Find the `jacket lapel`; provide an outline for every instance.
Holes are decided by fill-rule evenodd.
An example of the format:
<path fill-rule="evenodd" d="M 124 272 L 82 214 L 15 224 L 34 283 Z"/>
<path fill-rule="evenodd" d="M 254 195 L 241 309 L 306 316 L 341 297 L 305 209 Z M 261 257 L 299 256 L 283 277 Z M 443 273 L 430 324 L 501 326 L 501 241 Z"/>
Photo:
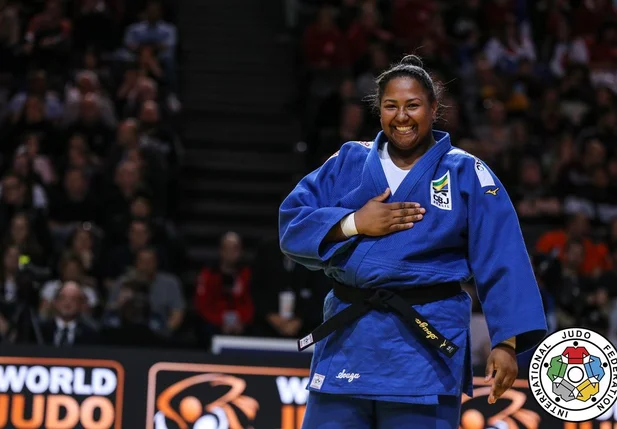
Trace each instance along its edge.
<path fill-rule="evenodd" d="M 452 148 L 449 135 L 448 133 L 440 131 L 433 131 L 433 135 L 436 141 L 435 145 L 427 151 L 413 167 L 406 176 L 395 193 L 388 198 L 388 202 L 403 202 L 407 200 L 411 194 L 427 173 L 432 172 L 441 158 Z M 387 139 L 382 130 L 377 136 L 372 147 L 367 160 L 370 173 L 372 177 L 375 188 L 375 195 L 381 194 L 389 186 L 379 157 L 379 148 Z"/>
<path fill-rule="evenodd" d="M 397 191 L 392 197 L 390 202 L 402 202 L 408 200 L 410 195 L 426 175 L 429 172 L 431 177 L 441 158 L 452 148 L 449 135 L 448 133 L 439 131 L 433 131 L 433 135 L 435 139 L 436 144 L 428 150 L 412 168 L 402 182 Z"/>

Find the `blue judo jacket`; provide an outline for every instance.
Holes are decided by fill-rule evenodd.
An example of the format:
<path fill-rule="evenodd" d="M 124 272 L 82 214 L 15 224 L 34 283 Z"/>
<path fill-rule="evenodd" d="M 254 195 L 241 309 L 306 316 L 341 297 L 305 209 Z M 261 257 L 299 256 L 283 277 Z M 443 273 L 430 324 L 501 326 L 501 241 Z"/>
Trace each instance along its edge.
<path fill-rule="evenodd" d="M 548 332 L 541 298 L 514 207 L 501 182 L 481 160 L 451 145 L 449 134 L 433 130 L 436 142 L 413 167 L 395 192 L 386 202 L 419 202 L 426 210 L 424 218 L 410 229 L 379 237 L 354 236 L 340 243 L 324 243 L 325 235 L 345 216 L 361 208 L 371 199 L 384 192 L 388 185 L 377 151 L 387 138 L 381 131 L 373 142 L 349 142 L 320 167 L 302 179 L 282 203 L 279 215 L 280 249 L 292 259 L 312 270 L 323 270 L 330 277 L 349 286 L 364 288 L 413 287 L 456 281 L 474 281 L 487 322 L 493 346 L 513 336 L 517 336 L 517 354 L 532 349 Z M 446 357 L 424 343 L 395 314 L 372 311 L 344 329 L 339 330 L 315 345 L 308 390 L 401 402 L 435 404 L 439 395 L 472 395 L 471 360 L 469 356 L 471 300 L 467 293 L 440 302 L 414 306 L 435 328 L 460 347 L 454 357 Z M 341 302 L 330 292 L 324 303 L 324 318 L 328 319 L 349 305 Z"/>

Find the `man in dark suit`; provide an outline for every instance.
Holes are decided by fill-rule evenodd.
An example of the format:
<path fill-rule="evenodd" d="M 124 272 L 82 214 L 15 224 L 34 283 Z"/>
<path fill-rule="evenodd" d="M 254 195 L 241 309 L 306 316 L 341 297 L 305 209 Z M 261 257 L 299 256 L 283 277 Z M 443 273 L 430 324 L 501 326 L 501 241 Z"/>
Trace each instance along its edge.
<path fill-rule="evenodd" d="M 96 330 L 85 322 L 82 318 L 82 310 L 85 304 L 85 296 L 79 284 L 73 281 L 69 281 L 64 283 L 58 291 L 54 301 L 55 318 L 47 321 L 41 324 L 41 330 L 45 344 L 53 345 L 57 347 L 79 345 L 96 344 L 98 339 L 98 334 Z"/>

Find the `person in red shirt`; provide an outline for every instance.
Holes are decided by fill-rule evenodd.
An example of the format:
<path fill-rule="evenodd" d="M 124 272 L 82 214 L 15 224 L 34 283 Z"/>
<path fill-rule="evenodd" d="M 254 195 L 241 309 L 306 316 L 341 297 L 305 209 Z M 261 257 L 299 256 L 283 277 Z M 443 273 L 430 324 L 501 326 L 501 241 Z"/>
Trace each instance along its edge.
<path fill-rule="evenodd" d="M 40 13 L 30 19 L 25 35 L 25 39 L 26 43 L 24 47 L 26 54 L 32 55 L 36 65 L 40 68 L 49 71 L 57 71 L 63 67 L 68 60 L 70 49 L 69 43 L 72 32 L 72 24 L 64 15 L 62 4 L 59 0 L 47 0 L 45 4 L 45 9 Z"/>
<path fill-rule="evenodd" d="M 328 69 L 337 68 L 346 65 L 346 61 L 344 35 L 336 25 L 333 8 L 326 5 L 320 9 L 316 19 L 312 24 L 307 27 L 303 36 L 304 61 L 307 66 L 312 69 Z"/>
<path fill-rule="evenodd" d="M 382 28 L 381 23 L 381 18 L 375 6 L 369 3 L 365 3 L 362 7 L 360 16 L 352 23 L 347 33 L 347 45 L 350 57 L 350 62 L 355 63 L 360 60 L 368 53 L 369 47 L 373 40 L 382 44 L 388 44 L 394 40 L 394 35 Z"/>
<path fill-rule="evenodd" d="M 254 306 L 251 296 L 250 289 L 251 269 L 242 263 L 243 250 L 240 236 L 234 232 L 228 232 L 221 238 L 218 263 L 211 267 L 205 267 L 199 275 L 194 303 L 198 314 L 202 322 L 199 327 L 201 340 L 209 342 L 209 337 L 216 334 L 233 335 L 239 335 L 245 333 L 252 323 L 254 315 Z"/>

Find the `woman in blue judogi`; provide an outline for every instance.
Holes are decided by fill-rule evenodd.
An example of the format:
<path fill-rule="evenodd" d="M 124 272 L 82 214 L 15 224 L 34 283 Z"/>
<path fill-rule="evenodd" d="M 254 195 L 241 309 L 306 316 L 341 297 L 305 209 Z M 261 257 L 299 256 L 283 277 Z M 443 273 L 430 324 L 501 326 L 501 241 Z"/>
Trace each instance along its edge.
<path fill-rule="evenodd" d="M 516 354 L 533 348 L 545 336 L 546 326 L 543 306 L 515 211 L 501 182 L 481 160 L 451 145 L 449 134 L 432 129 L 438 106 L 438 93 L 418 57 L 408 56 L 378 78 L 375 106 L 379 111 L 382 129 L 373 142 L 348 142 L 318 169 L 302 179 L 280 207 L 280 245 L 285 255 L 313 270 L 322 269 L 334 282 L 324 306 L 325 323 L 299 342 L 300 349 L 316 344 L 308 387 L 310 394 L 303 427 L 307 429 L 372 428 L 458 428 L 462 393 L 472 395 L 472 373 L 469 353 L 471 298 L 461 290 L 460 283 L 473 278 L 487 320 L 493 347 L 486 366 L 487 382 L 493 382 L 488 402 L 493 403 L 512 385 L 518 373 Z"/>

